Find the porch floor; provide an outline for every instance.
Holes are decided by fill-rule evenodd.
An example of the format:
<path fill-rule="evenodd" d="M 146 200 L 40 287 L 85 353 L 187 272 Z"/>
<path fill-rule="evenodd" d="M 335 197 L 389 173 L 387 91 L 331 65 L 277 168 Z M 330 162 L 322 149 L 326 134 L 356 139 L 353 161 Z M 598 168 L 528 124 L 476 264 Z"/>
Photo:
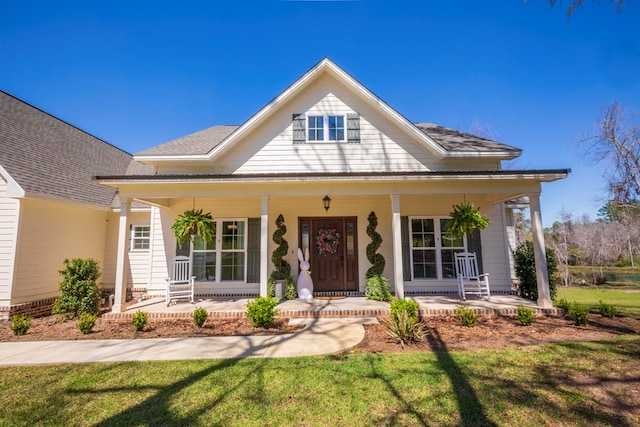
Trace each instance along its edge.
<path fill-rule="evenodd" d="M 468 298 L 465 303 L 456 296 L 426 295 L 407 297 L 418 302 L 420 316 L 454 315 L 457 307 L 463 304 L 482 315 L 514 315 L 519 305 L 534 308 L 539 315 L 562 315 L 562 310 L 555 308 L 540 308 L 532 301 L 511 295 L 493 295 L 490 299 Z M 369 317 L 389 315 L 389 303 L 369 300 L 363 297 L 344 297 L 331 299 L 293 300 L 280 302 L 277 307 L 281 316 L 294 318 Z M 197 298 L 194 304 L 184 301 L 174 302 L 167 308 L 164 298 L 154 298 L 130 305 L 121 313 L 106 313 L 103 317 L 107 319 L 117 319 L 130 318 L 138 309 L 147 312 L 150 318 L 189 318 L 196 307 L 206 308 L 211 317 L 245 317 L 246 305 L 250 298 Z"/>

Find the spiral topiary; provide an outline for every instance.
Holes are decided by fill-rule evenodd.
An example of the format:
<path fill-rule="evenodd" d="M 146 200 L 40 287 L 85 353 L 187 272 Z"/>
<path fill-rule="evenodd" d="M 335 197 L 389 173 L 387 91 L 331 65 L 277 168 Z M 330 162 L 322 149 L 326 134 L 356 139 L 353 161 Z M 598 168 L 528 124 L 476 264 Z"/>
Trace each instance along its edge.
<path fill-rule="evenodd" d="M 284 218 L 282 214 L 280 214 L 275 222 L 277 229 L 273 232 L 272 240 L 279 246 L 273 251 L 271 259 L 275 269 L 270 275 L 270 279 L 275 280 L 285 280 L 291 275 L 291 265 L 283 258 L 287 255 L 289 248 L 288 242 L 283 237 L 287 230 L 284 222 Z"/>
<path fill-rule="evenodd" d="M 377 217 L 374 211 L 369 214 L 368 219 L 369 223 L 366 230 L 367 234 L 371 239 L 371 243 L 367 245 L 366 252 L 367 258 L 372 265 L 367 271 L 365 277 L 368 279 L 374 276 L 383 274 L 386 262 L 383 256 L 377 252 L 383 242 L 380 234 L 375 231 L 377 227 L 378 223 Z"/>

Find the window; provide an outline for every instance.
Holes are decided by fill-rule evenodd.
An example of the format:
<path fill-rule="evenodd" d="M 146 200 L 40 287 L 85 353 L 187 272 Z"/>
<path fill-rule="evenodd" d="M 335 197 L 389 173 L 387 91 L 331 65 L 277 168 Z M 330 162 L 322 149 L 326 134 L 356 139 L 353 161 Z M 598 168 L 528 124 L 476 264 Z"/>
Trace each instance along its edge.
<path fill-rule="evenodd" d="M 146 225 L 131 225 L 131 241 L 130 248 L 132 251 L 145 250 L 149 250 L 150 246 L 150 226 Z"/>
<path fill-rule="evenodd" d="M 221 220 L 216 222 L 216 235 L 214 241 L 209 245 L 200 238 L 196 238 L 193 244 L 193 273 L 198 281 L 210 281 L 214 282 L 227 281 L 245 281 L 246 273 L 246 249 L 247 243 L 246 220 Z"/>
<path fill-rule="evenodd" d="M 466 238 L 454 238 L 447 234 L 447 226 L 450 219 L 440 218 L 410 218 L 410 237 L 411 259 L 412 279 L 443 279 L 456 278 L 454 253 L 465 251 L 466 245 Z"/>
<path fill-rule="evenodd" d="M 308 141 L 345 141 L 345 120 L 344 116 L 328 115 L 330 116 L 308 116 Z"/>

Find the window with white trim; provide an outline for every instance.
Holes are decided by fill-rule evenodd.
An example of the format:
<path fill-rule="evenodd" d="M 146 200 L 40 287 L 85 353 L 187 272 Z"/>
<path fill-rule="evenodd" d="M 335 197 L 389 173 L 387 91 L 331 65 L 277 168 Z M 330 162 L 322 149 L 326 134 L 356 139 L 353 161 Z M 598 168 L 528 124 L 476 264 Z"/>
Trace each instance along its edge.
<path fill-rule="evenodd" d="M 221 282 L 226 281 L 245 281 L 246 277 L 247 241 L 246 220 L 217 220 L 215 239 L 210 245 L 200 238 L 196 238 L 193 243 L 193 267 L 192 274 L 196 276 L 196 280 L 201 281 Z"/>
<path fill-rule="evenodd" d="M 411 217 L 409 222 L 410 232 L 410 244 L 412 279 L 449 279 L 456 278 L 454 253 L 466 251 L 466 237 L 454 238 L 447 233 L 447 226 L 450 218 Z"/>
<path fill-rule="evenodd" d="M 345 141 L 345 117 L 342 115 L 309 115 L 307 118 L 307 135 L 308 141 Z"/>
<path fill-rule="evenodd" d="M 149 250 L 150 246 L 150 225 L 131 225 L 131 230 L 130 251 L 138 251 Z"/>

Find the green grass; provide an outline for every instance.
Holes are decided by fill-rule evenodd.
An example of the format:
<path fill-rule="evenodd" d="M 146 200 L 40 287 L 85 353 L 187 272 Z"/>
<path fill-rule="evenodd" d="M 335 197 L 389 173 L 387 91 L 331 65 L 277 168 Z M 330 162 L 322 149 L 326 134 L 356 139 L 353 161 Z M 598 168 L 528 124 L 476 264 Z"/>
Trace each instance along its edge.
<path fill-rule="evenodd" d="M 600 299 L 605 303 L 614 305 L 617 310 L 619 316 L 626 316 L 640 319 L 640 292 L 627 292 L 616 290 L 606 289 L 575 287 L 569 287 L 567 288 L 559 288 L 557 294 L 557 299 L 564 298 L 569 302 L 576 301 L 587 306 L 591 312 L 597 313 Z"/>
<path fill-rule="evenodd" d="M 621 336 L 612 341 L 557 344 L 509 350 L 447 353 L 365 354 L 283 359 L 246 359 L 211 361 L 145 362 L 0 368 L 0 426 L 79 425 L 119 426 L 124 425 L 280 426 L 465 425 L 633 425 L 637 418 L 633 418 L 633 390 L 640 389 L 640 336 Z"/>

